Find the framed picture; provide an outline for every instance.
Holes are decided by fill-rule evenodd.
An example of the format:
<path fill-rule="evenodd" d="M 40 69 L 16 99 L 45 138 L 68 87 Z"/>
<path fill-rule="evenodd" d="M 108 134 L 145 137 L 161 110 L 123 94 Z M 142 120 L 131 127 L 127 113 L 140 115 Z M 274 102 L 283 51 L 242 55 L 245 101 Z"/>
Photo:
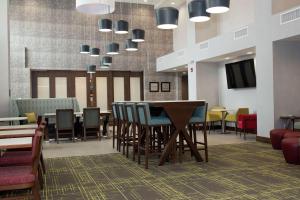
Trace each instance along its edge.
<path fill-rule="evenodd" d="M 170 92 L 170 82 L 161 82 L 161 92 Z"/>
<path fill-rule="evenodd" d="M 159 92 L 159 82 L 149 82 L 149 91 L 152 92 Z"/>

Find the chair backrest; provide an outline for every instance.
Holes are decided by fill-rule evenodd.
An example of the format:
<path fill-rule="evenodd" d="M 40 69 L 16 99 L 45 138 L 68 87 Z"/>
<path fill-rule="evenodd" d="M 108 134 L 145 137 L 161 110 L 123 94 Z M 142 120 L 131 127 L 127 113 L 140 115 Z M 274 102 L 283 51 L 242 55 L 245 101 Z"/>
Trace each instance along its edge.
<path fill-rule="evenodd" d="M 238 108 L 238 109 L 236 113 L 236 114 L 237 119 L 239 115 L 244 114 L 249 114 L 249 108 Z"/>
<path fill-rule="evenodd" d="M 125 119 L 125 110 L 124 103 L 118 103 L 117 106 L 119 115 L 119 119 L 122 121 L 126 120 Z"/>
<path fill-rule="evenodd" d="M 98 107 L 94 108 L 84 108 L 83 111 L 83 124 L 85 128 L 100 128 L 100 108 L 96 108 Z"/>
<path fill-rule="evenodd" d="M 119 119 L 118 112 L 117 103 L 113 102 L 112 104 L 113 118 L 117 120 Z"/>
<path fill-rule="evenodd" d="M 211 107 L 209 113 L 210 115 L 214 115 L 218 118 L 221 118 L 222 120 L 222 112 L 217 111 L 213 111 L 211 110 L 218 109 L 227 109 L 223 106 L 216 105 L 216 106 Z"/>
<path fill-rule="evenodd" d="M 192 115 L 192 117 L 197 117 L 197 122 L 204 122 L 202 123 L 206 122 L 207 110 L 207 105 L 209 104 L 205 103 L 206 104 L 202 106 L 198 106 L 194 111 Z"/>
<path fill-rule="evenodd" d="M 151 119 L 149 104 L 147 103 L 139 103 L 135 106 L 137 106 L 137 110 L 138 118 L 139 123 L 143 125 L 149 125 L 149 123 Z"/>
<path fill-rule="evenodd" d="M 125 106 L 127 117 L 128 122 L 133 123 L 138 123 L 137 114 L 136 108 L 136 104 L 134 103 L 126 103 Z"/>
<path fill-rule="evenodd" d="M 42 146 L 42 139 L 43 133 L 41 132 L 37 129 L 33 138 L 32 145 L 32 156 L 31 154 L 33 166 L 32 171 L 33 174 L 37 174 L 38 168 L 39 163 L 41 154 Z"/>
<path fill-rule="evenodd" d="M 74 126 L 74 110 L 72 109 L 57 109 L 56 112 L 56 126 L 57 130 L 73 130 Z"/>

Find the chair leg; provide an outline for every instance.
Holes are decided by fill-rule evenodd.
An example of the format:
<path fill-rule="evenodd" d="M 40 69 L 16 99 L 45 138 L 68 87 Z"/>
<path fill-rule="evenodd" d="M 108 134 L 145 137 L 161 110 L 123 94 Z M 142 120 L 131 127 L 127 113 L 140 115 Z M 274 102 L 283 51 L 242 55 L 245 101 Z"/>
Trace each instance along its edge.
<path fill-rule="evenodd" d="M 207 135 L 206 128 L 205 126 L 203 131 L 204 137 L 204 141 L 205 155 L 205 159 L 207 163 L 208 161 L 208 150 Z"/>
<path fill-rule="evenodd" d="M 86 133 L 86 128 L 84 127 L 83 133 L 84 131 L 84 136 L 83 140 L 86 141 L 87 138 Z"/>
<path fill-rule="evenodd" d="M 150 132 L 149 127 L 146 127 L 146 132 L 145 141 L 146 139 L 145 144 L 145 169 L 148 169 L 148 165 L 149 153 L 149 144 L 150 140 L 149 142 Z"/>
<path fill-rule="evenodd" d="M 75 142 L 75 138 L 74 129 L 72 129 L 72 141 Z"/>
<path fill-rule="evenodd" d="M 136 146 L 136 124 L 132 124 L 133 139 L 132 143 L 133 149 L 133 161 L 135 161 L 136 148 L 135 150 Z"/>
<path fill-rule="evenodd" d="M 235 132 L 237 136 L 237 122 L 235 122 Z"/>
<path fill-rule="evenodd" d="M 40 193 L 39 189 L 40 191 L 39 182 L 37 178 L 35 182 L 35 183 L 32 188 L 32 192 L 34 200 L 40 200 L 41 198 Z"/>
<path fill-rule="evenodd" d="M 128 159 L 129 155 L 129 144 L 130 132 L 130 128 L 129 130 L 130 126 L 131 125 L 127 124 L 126 139 L 126 156 Z"/>
<path fill-rule="evenodd" d="M 115 148 L 115 119 L 113 122 L 113 148 Z"/>
<path fill-rule="evenodd" d="M 56 128 L 56 140 L 57 144 L 59 144 L 58 131 Z"/>
<path fill-rule="evenodd" d="M 140 125 L 138 128 L 139 129 L 138 132 L 138 164 L 140 164 L 140 154 L 141 140 L 141 135 L 142 129 Z"/>
<path fill-rule="evenodd" d="M 43 188 L 44 184 L 43 175 L 41 167 L 41 164 L 39 164 L 38 169 L 38 177 L 40 185 L 40 188 L 43 189 L 44 187 Z"/>
<path fill-rule="evenodd" d="M 43 155 L 41 152 L 40 160 L 43 172 L 45 175 L 46 171 L 45 163 L 44 160 Z"/>

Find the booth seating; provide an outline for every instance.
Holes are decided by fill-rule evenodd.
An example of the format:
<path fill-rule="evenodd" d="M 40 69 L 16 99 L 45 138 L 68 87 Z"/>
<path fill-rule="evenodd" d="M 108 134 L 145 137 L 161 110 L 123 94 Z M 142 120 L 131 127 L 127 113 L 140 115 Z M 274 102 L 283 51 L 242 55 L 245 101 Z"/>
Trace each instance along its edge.
<path fill-rule="evenodd" d="M 270 131 L 270 137 L 273 149 L 275 149 L 280 150 L 281 148 L 281 143 L 284 138 L 284 135 L 288 132 L 290 132 L 290 130 L 286 129 L 274 129 Z"/>

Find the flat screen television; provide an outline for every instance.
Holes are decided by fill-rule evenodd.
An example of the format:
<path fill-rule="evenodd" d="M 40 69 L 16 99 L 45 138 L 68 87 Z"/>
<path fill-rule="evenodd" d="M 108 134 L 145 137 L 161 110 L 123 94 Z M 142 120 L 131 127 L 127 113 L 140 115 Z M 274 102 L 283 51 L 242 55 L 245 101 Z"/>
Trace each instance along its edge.
<path fill-rule="evenodd" d="M 230 63 L 225 65 L 226 69 L 226 72 L 228 89 L 243 88 L 247 88 L 256 87 L 256 76 L 255 72 L 254 59 L 248 59 L 250 60 L 239 61 L 241 62 Z"/>

